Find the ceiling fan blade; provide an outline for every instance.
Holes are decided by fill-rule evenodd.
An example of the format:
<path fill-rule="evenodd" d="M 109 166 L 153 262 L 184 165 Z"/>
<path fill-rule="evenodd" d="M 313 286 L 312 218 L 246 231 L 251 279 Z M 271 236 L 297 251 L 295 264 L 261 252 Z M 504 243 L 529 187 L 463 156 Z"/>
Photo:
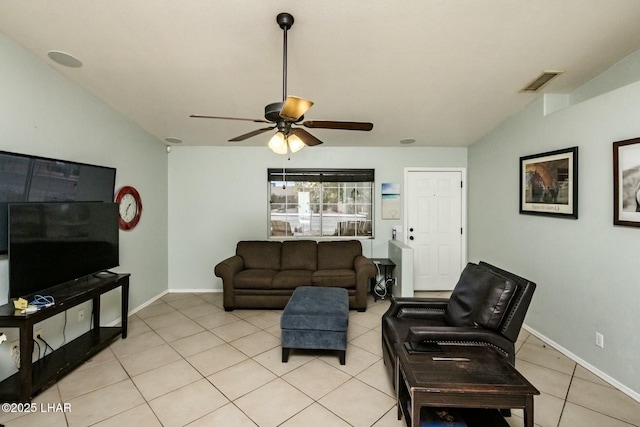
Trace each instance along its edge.
<path fill-rule="evenodd" d="M 323 143 L 323 142 L 305 130 L 301 128 L 292 128 L 290 133 L 295 135 L 299 138 L 308 146 L 313 146 L 318 145 Z"/>
<path fill-rule="evenodd" d="M 305 127 L 312 128 L 332 129 L 351 130 L 369 131 L 373 128 L 373 124 L 368 122 L 357 122 L 335 121 L 305 121 L 302 123 Z"/>
<path fill-rule="evenodd" d="M 303 98 L 292 96 L 288 96 L 285 101 L 280 111 L 280 116 L 287 120 L 296 121 L 306 113 L 313 104 L 313 102 L 309 100 Z"/>
<path fill-rule="evenodd" d="M 244 140 L 263 133 L 274 129 L 276 127 L 274 126 L 275 127 L 262 128 L 236 137 L 228 140 L 231 142 L 235 142 L 242 141 Z"/>
<path fill-rule="evenodd" d="M 189 116 L 192 118 L 198 118 L 217 119 L 232 120 L 245 121 L 249 121 L 259 123 L 272 123 L 268 121 L 263 119 L 238 118 L 236 117 L 213 116 L 207 115 L 201 115 L 193 114 Z"/>

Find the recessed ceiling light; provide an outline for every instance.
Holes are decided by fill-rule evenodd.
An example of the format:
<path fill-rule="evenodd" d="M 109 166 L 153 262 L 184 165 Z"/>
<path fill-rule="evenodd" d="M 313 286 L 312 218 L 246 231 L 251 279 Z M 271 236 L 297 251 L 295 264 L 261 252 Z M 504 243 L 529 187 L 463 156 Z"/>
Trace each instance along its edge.
<path fill-rule="evenodd" d="M 416 140 L 412 138 L 408 138 L 400 140 L 400 144 L 409 145 L 407 144 L 412 144 L 416 142 Z"/>
<path fill-rule="evenodd" d="M 179 144 L 183 142 L 183 140 L 175 137 L 169 137 L 165 138 L 165 141 L 172 144 Z"/>
<path fill-rule="evenodd" d="M 52 50 L 47 53 L 48 57 L 55 62 L 59 64 L 67 67 L 76 68 L 82 67 L 82 62 L 70 54 L 64 52 Z"/>

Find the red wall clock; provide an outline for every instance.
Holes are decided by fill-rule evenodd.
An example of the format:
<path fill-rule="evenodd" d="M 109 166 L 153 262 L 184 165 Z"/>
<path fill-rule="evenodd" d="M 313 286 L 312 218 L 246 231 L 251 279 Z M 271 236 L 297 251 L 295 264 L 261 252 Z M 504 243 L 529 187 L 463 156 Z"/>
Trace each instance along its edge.
<path fill-rule="evenodd" d="M 138 192 L 134 187 L 128 186 L 124 186 L 116 193 L 115 202 L 119 204 L 119 227 L 123 230 L 131 230 L 137 225 L 140 219 L 142 210 L 142 205 L 141 198 Z"/>

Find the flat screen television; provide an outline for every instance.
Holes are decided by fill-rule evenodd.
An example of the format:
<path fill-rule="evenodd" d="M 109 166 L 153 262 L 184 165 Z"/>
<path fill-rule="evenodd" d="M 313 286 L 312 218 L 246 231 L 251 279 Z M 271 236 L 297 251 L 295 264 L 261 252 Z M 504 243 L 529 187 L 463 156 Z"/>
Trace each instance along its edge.
<path fill-rule="evenodd" d="M 6 254 L 8 249 L 7 242 L 7 217 L 8 213 L 7 209 L 8 203 L 31 202 L 53 202 L 94 201 L 113 202 L 116 169 L 108 167 L 14 153 L 0 151 L 0 254 Z"/>
<path fill-rule="evenodd" d="M 118 204 L 111 202 L 73 202 L 69 203 L 25 203 L 9 205 L 9 298 L 26 297 L 41 292 L 50 287 L 74 281 L 119 265 L 119 245 Z"/>

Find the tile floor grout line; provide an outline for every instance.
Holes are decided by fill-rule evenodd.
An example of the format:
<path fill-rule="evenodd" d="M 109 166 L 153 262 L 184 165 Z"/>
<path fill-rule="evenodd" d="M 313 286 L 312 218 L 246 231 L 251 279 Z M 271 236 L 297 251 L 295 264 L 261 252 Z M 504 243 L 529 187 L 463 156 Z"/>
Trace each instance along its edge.
<path fill-rule="evenodd" d="M 160 345 L 165 346 L 177 353 L 180 357 L 176 361 L 165 363 L 163 358 L 158 357 L 157 360 L 163 364 L 158 367 L 162 367 L 178 361 L 186 361 L 189 366 L 197 372 L 198 379 L 188 384 L 182 385 L 176 389 L 167 392 L 153 399 L 156 399 L 176 391 L 187 387 L 203 379 L 206 380 L 206 384 L 211 386 L 226 400 L 224 404 L 217 408 L 209 410 L 206 414 L 199 415 L 198 419 L 190 420 L 189 424 L 197 423 L 201 419 L 209 416 L 224 407 L 231 404 L 234 409 L 228 408 L 233 412 L 237 412 L 239 416 L 246 418 L 246 421 L 252 425 L 260 427 L 261 420 L 255 420 L 242 410 L 236 403 L 239 399 L 268 384 L 280 378 L 283 382 L 311 400 L 311 402 L 307 404 L 285 420 L 278 422 L 277 426 L 283 426 L 288 423 L 291 424 L 294 417 L 299 416 L 303 419 L 310 416 L 315 411 L 309 409 L 317 403 L 318 407 L 330 417 L 335 417 L 336 424 L 344 422 L 346 426 L 353 426 L 354 424 L 341 417 L 335 412 L 320 403 L 320 400 L 334 392 L 347 382 L 355 379 L 358 384 L 368 387 L 375 391 L 393 399 L 388 393 L 379 387 L 383 387 L 383 384 L 379 382 L 380 379 L 373 376 L 377 371 L 373 370 L 363 375 L 364 372 L 373 368 L 376 364 L 380 363 L 380 357 L 366 348 L 367 347 L 373 349 L 373 337 L 366 337 L 366 339 L 358 340 L 361 337 L 372 332 L 380 335 L 379 324 L 372 327 L 373 323 L 371 319 L 367 315 L 360 317 L 358 312 L 353 315 L 361 318 L 363 325 L 354 321 L 353 324 L 358 326 L 358 331 L 364 331 L 359 334 L 351 337 L 348 341 L 349 346 L 364 354 L 375 356 L 376 361 L 368 364 L 369 356 L 365 356 L 365 367 L 357 366 L 358 373 L 353 373 L 342 370 L 331 363 L 333 360 L 327 357 L 315 355 L 307 360 L 299 366 L 287 371 L 282 371 L 282 369 L 278 369 L 273 357 L 269 357 L 270 362 L 263 358 L 263 363 L 269 363 L 269 365 L 264 365 L 255 359 L 264 353 L 272 351 L 275 352 L 275 347 L 262 351 L 256 355 L 250 356 L 234 346 L 232 342 L 253 335 L 249 334 L 229 341 L 216 335 L 212 330 L 200 324 L 197 319 L 202 317 L 209 316 L 213 313 L 209 314 L 203 314 L 197 317 L 191 318 L 184 313 L 191 309 L 188 307 L 176 308 L 166 301 L 158 299 L 164 304 L 172 310 L 155 316 L 146 317 L 146 319 L 139 317 L 136 312 L 133 316 L 137 316 L 135 322 L 139 322 L 140 330 L 134 335 L 129 335 L 132 337 L 143 333 L 152 332 L 155 336 L 160 338 L 158 346 L 152 345 L 156 343 L 155 338 L 151 342 L 152 346 L 148 349 L 144 347 L 148 339 L 142 339 L 135 343 L 133 348 L 126 345 L 119 350 L 127 353 L 119 356 L 113 349 L 113 344 L 122 341 L 116 341 L 106 348 L 112 354 L 104 356 L 111 356 L 116 359 L 117 364 L 113 364 L 112 367 L 118 366 L 125 371 L 126 377 L 122 376 L 123 380 L 113 383 L 118 384 L 129 380 L 129 384 L 133 386 L 131 391 L 135 390 L 138 395 L 142 397 L 142 402 L 138 405 L 117 414 L 111 414 L 107 417 L 103 419 L 91 423 L 98 424 L 118 416 L 126 412 L 135 409 L 141 412 L 141 407 L 145 406 L 145 412 L 150 412 L 147 416 L 147 420 L 155 425 L 165 425 L 170 419 L 161 420 L 160 415 L 155 412 L 151 406 L 150 402 L 146 399 L 128 371 L 124 367 L 123 358 L 137 354 L 137 351 L 131 352 L 131 349 L 140 348 L 144 350 L 158 351 Z M 187 359 L 194 355 L 185 356 L 174 347 L 174 344 L 180 340 L 189 338 L 204 332 L 210 333 L 215 337 L 220 340 L 220 344 L 215 345 L 207 350 L 198 351 L 198 354 L 208 351 L 222 345 L 228 345 L 243 354 L 245 358 L 243 361 L 235 363 L 216 372 L 221 372 L 246 361 L 251 360 L 267 372 L 274 376 L 273 378 L 260 386 L 247 388 L 243 395 L 239 396 L 233 401 L 219 388 L 214 384 L 213 380 L 209 378 L 202 373 Z M 320 398 L 316 399 L 310 396 L 301 389 L 297 387 L 293 384 L 288 382 L 284 377 L 290 373 L 302 368 L 309 363 L 316 361 L 316 360 L 324 363 L 329 367 L 339 370 L 342 373 L 347 375 L 346 380 L 336 387 L 331 386 L 331 391 L 326 392 Z M 606 413 L 611 407 L 615 414 L 618 406 L 604 407 L 605 412 L 598 411 L 573 402 L 569 402 L 568 397 L 572 390 L 582 391 L 582 386 L 578 387 L 578 379 L 581 385 L 583 380 L 587 384 L 598 386 L 598 388 L 605 386 L 595 381 L 595 378 L 583 378 L 576 376 L 581 373 L 578 369 L 578 364 L 574 362 L 571 374 L 545 366 L 544 362 L 549 354 L 545 353 L 539 353 L 543 356 L 539 358 L 532 358 L 533 361 L 518 358 L 519 361 L 530 363 L 539 367 L 544 368 L 555 373 L 565 375 L 570 375 L 569 384 L 564 394 L 564 398 L 560 409 L 557 413 L 559 417 L 555 427 L 560 427 L 564 419 L 565 423 L 576 414 L 574 414 L 575 408 L 580 408 L 579 411 L 589 417 L 589 411 L 593 411 L 609 419 L 618 421 L 626 425 L 639 427 L 637 423 L 630 421 L 621 420 L 615 416 L 609 415 Z M 188 335 L 169 341 L 148 324 L 147 321 L 156 317 L 160 317 L 164 315 L 170 315 L 175 312 L 179 313 L 202 327 L 204 330 L 197 333 L 192 333 L 189 328 Z M 238 320 L 242 320 L 256 327 L 257 330 L 253 333 L 266 332 L 275 338 L 279 338 L 277 334 L 277 322 L 270 326 L 266 326 L 270 321 L 270 316 L 267 316 L 262 319 L 256 319 L 256 324 L 248 322 L 252 317 L 262 315 L 259 310 L 254 313 L 242 313 L 243 317 L 233 316 Z M 517 345 L 516 357 L 524 355 L 527 357 L 531 356 L 530 350 L 530 346 L 534 346 L 556 351 L 555 349 L 547 344 L 543 341 L 537 342 L 534 335 L 529 333 L 521 335 L 523 338 Z M 396 408 L 395 401 L 389 410 L 383 413 L 369 424 L 366 425 L 369 427 L 378 427 L 384 425 L 400 426 L 401 422 L 396 424 L 393 412 Z M 215 303 L 214 301 L 222 302 L 219 297 L 200 298 L 214 310 L 214 313 L 224 313 L 221 305 Z M 51 400 L 54 401 L 62 402 L 62 391 L 57 383 L 56 388 L 52 391 Z M 177 298 L 175 296 L 171 297 L 171 303 L 180 306 L 186 303 L 183 299 L 190 298 L 190 294 L 186 294 L 186 298 Z M 382 306 L 375 306 L 375 310 L 371 310 L 369 314 L 381 317 L 386 310 L 382 310 Z M 67 426 L 74 425 L 76 418 L 69 419 L 67 413 L 64 418 L 58 419 Z M 110 386 L 113 384 L 108 384 L 96 390 L 85 392 L 73 398 L 80 397 Z M 198 344 L 191 347 L 180 347 L 184 350 L 188 348 L 187 353 L 196 349 L 200 350 Z M 514 425 L 522 425 L 521 417 L 517 417 L 512 423 Z M 10 426 L 17 421 L 12 420 L 10 421 L 0 421 L 6 423 Z M 104 363 L 110 360 L 105 358 L 98 361 L 98 363 Z M 197 344 L 198 340 L 191 340 L 190 344 Z M 157 322 L 149 322 L 162 324 L 162 322 L 159 318 Z M 197 297 L 204 296 L 209 294 L 198 294 Z M 298 381 L 298 385 L 302 386 L 305 384 Z M 276 371 L 271 370 L 268 366 L 272 366 Z M 373 384 L 369 384 L 365 381 L 371 381 Z M 166 336 L 172 338 L 171 333 Z M 583 391 L 581 394 L 587 393 L 589 391 Z M 623 401 L 620 405 L 627 405 Z M 370 301 L 371 307 L 373 307 L 373 303 Z M 196 300 L 196 305 L 200 305 Z M 163 311 L 161 307 L 158 311 Z M 353 342 L 358 342 L 359 346 Z M 273 356 L 278 356 L 274 352 Z M 219 383 L 224 386 L 225 383 Z M 574 406 L 567 404 L 572 403 Z M 182 303 L 177 302 L 182 300 Z M 180 332 L 185 334 L 185 331 Z M 16 420 L 22 417 L 17 417 Z M 556 365 L 561 367 L 563 365 Z M 609 387 L 615 389 L 616 387 Z M 176 336 L 180 335 L 179 332 Z M 324 403 L 330 403 L 328 401 Z M 339 409 L 337 407 L 333 409 Z M 23 421 L 29 422 L 28 420 Z M 153 371 L 151 370 L 145 372 Z"/>
<path fill-rule="evenodd" d="M 560 413 L 559 419 L 558 420 L 557 427 L 559 427 L 562 421 L 562 419 L 568 400 L 568 398 L 575 374 L 577 367 L 577 363 L 574 367 L 568 386 L 565 395 Z"/>
<path fill-rule="evenodd" d="M 156 397 L 152 400 L 165 396 L 170 393 L 183 388 L 203 379 L 204 379 L 211 383 L 206 377 L 181 354 L 177 352 L 170 342 L 157 333 L 156 329 L 147 323 L 145 319 L 137 316 L 140 320 L 156 334 L 160 339 L 180 356 L 180 360 L 184 360 L 190 366 L 199 374 L 201 378 Z M 143 393 L 126 368 L 125 368 L 117 354 L 112 352 L 119 364 L 127 375 L 128 379 L 132 384 L 140 395 L 144 401 L 144 404 L 149 407 L 154 416 L 162 426 L 163 424 L 158 415 L 150 403 L 151 403 Z M 166 366 L 177 361 L 168 362 L 154 368 L 155 369 Z M 122 413 L 123 412 L 113 415 L 100 421 L 101 422 L 114 417 Z M 181 310 L 176 309 L 168 303 L 163 302 L 172 308 L 176 312 L 181 312 Z M 166 313 L 156 316 L 151 316 L 150 318 L 166 315 Z M 163 344 L 158 345 L 149 349 L 154 349 Z M 139 374 L 140 375 L 151 371 L 146 371 Z M 222 393 L 219 389 L 212 384 L 218 391 Z M 125 357 L 128 355 L 124 355 L 121 357 Z"/>
<path fill-rule="evenodd" d="M 144 405 L 148 406 L 151 411 L 160 424 L 163 425 L 158 416 L 149 403 L 149 402 L 133 379 L 133 378 L 125 368 L 120 360 L 116 354 L 112 352 L 114 356 L 124 371 L 127 375 L 128 379 L 139 394 L 142 398 L 144 402 Z M 101 422 L 114 417 L 122 413 L 127 412 L 125 411 L 118 414 L 115 414 L 110 417 L 104 419 L 99 422 Z M 142 405 L 137 405 L 140 406 Z"/>

